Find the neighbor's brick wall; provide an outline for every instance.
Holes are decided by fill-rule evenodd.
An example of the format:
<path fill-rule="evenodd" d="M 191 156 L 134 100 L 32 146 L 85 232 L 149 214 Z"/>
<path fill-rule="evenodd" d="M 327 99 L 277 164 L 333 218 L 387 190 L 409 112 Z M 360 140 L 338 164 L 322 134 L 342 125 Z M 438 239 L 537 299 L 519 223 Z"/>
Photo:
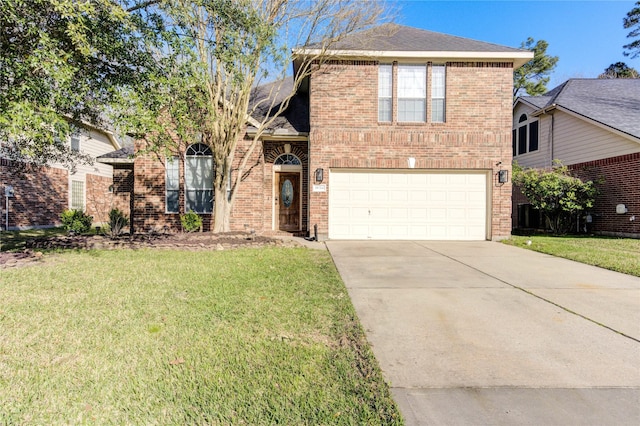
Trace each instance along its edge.
<path fill-rule="evenodd" d="M 21 173 L 15 163 L 9 160 L 0 158 L 0 183 L 1 197 L 0 210 L 2 229 L 5 225 L 5 207 L 4 188 L 8 185 L 14 186 L 15 196 L 10 198 L 9 215 L 9 229 L 20 228 L 60 226 L 60 215 L 68 206 L 69 183 L 67 170 L 48 167 L 30 168 Z"/>
<path fill-rule="evenodd" d="M 496 238 L 509 236 L 511 231 L 511 165 L 512 63 L 447 63 L 446 98 L 446 123 L 377 123 L 377 88 L 378 72 L 377 63 L 372 61 L 345 61 L 328 64 L 312 76 L 310 100 L 311 133 L 310 140 L 311 162 L 308 169 L 325 168 L 325 184 L 331 185 L 327 171 L 332 168 L 407 168 L 407 157 L 416 157 L 416 169 L 462 169 L 485 170 L 491 173 L 491 237 Z M 328 235 L 328 193 L 316 193 L 310 192 L 310 227 L 317 223 L 321 235 Z M 509 171 L 509 182 L 501 185 L 497 183 L 496 173 L 501 168 Z M 427 104 L 427 117 L 429 122 L 431 114 L 429 98 Z M 430 66 L 427 77 L 430 82 Z"/>
<path fill-rule="evenodd" d="M 638 183 L 640 179 L 640 152 L 611 158 L 576 164 L 569 166 L 573 174 L 584 180 L 593 180 L 604 179 L 604 183 L 599 186 L 600 194 L 596 199 L 593 213 L 593 221 L 588 232 L 640 238 L 640 187 Z M 513 200 L 513 229 L 519 228 L 517 213 L 517 204 L 529 204 L 528 200 L 517 187 L 514 187 Z M 616 204 L 625 204 L 628 210 L 628 214 L 616 214 Z M 630 220 L 631 216 L 635 216 L 635 221 Z"/>
<path fill-rule="evenodd" d="M 592 180 L 603 178 L 605 183 L 600 186 L 600 194 L 596 199 L 594 211 L 595 215 L 591 228 L 593 232 L 640 238 L 640 153 L 626 155 L 572 165 L 568 167 L 576 174 L 583 179 Z M 616 204 L 625 204 L 628 210 L 628 214 L 616 214 Z M 631 216 L 635 216 L 635 221 L 630 220 Z"/>

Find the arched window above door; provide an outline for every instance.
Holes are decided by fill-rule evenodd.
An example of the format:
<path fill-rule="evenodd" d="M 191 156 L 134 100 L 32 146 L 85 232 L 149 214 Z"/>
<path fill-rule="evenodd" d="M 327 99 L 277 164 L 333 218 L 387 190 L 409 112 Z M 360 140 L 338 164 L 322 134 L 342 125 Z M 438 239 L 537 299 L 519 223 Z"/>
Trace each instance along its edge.
<path fill-rule="evenodd" d="M 288 153 L 284 153 L 286 154 L 282 154 L 275 159 L 274 164 L 275 165 L 301 165 L 301 161 L 300 160 L 296 155 Z"/>

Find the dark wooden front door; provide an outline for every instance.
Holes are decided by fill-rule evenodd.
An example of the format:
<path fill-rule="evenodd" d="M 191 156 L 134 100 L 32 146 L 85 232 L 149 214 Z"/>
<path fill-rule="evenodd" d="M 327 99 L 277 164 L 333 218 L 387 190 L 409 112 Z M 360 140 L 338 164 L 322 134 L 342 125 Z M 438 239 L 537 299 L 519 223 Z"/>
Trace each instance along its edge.
<path fill-rule="evenodd" d="M 300 229 L 300 177 L 298 173 L 278 173 L 277 183 L 278 182 L 276 198 L 277 213 L 279 224 L 278 229 L 285 231 L 296 231 Z"/>

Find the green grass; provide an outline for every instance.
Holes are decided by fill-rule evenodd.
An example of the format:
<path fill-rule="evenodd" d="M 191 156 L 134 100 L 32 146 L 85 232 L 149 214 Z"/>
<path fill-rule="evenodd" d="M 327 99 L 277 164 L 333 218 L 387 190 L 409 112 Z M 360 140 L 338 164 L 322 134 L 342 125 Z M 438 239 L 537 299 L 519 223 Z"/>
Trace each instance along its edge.
<path fill-rule="evenodd" d="M 75 252 L 47 255 L 41 265 L 0 271 L 0 424 L 399 424 L 403 423 L 365 338 L 345 288 L 327 252 L 302 249 L 269 248 L 205 252 L 137 250 Z"/>
<path fill-rule="evenodd" d="M 605 237 L 551 236 L 512 236 L 511 238 L 503 241 L 504 243 L 533 250 L 540 252 L 623 273 L 640 277 L 640 240 L 636 239 L 609 238 Z M 531 245 L 527 245 L 527 241 L 531 241 Z"/>

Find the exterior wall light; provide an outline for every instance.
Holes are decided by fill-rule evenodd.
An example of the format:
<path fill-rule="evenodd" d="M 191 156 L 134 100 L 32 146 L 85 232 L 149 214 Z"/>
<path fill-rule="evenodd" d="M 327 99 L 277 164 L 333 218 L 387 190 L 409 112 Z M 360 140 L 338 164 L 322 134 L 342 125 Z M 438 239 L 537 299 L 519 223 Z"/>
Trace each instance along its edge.
<path fill-rule="evenodd" d="M 319 168 L 315 170 L 315 178 L 316 182 L 321 183 L 323 180 L 324 175 L 324 171 L 323 168 Z"/>

